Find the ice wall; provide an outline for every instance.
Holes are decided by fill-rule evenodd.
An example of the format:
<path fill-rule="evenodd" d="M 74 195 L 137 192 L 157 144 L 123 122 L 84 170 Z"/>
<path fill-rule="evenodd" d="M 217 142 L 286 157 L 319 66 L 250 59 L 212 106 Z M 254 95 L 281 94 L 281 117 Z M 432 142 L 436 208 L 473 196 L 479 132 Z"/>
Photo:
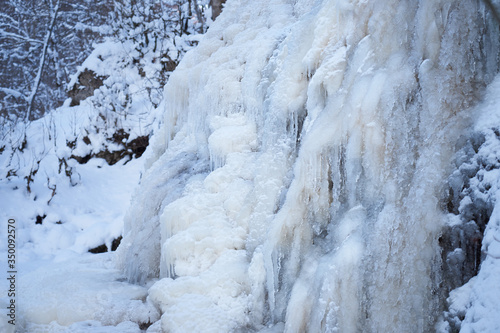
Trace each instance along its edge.
<path fill-rule="evenodd" d="M 118 257 L 130 280 L 142 282 L 159 274 L 161 279 L 150 288 L 149 297 L 162 309 L 162 329 L 169 332 L 285 331 L 290 332 L 422 332 L 432 330 L 441 307 L 439 234 L 446 218 L 441 206 L 443 185 L 449 173 L 457 140 L 471 122 L 469 109 L 492 74 L 494 64 L 488 28 L 481 5 L 476 1 L 431 1 L 267 0 L 241 1 L 228 1 L 225 9 L 194 52 L 188 53 L 172 76 L 166 88 L 164 122 L 149 152 L 148 170 L 127 215 L 126 232 Z"/>

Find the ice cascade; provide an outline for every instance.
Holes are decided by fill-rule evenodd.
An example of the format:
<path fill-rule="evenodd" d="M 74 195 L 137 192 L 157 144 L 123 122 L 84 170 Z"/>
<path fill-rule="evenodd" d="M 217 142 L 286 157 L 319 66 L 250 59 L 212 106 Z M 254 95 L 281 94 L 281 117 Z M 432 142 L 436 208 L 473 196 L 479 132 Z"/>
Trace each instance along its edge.
<path fill-rule="evenodd" d="M 321 332 L 423 332 L 432 331 L 442 307 L 439 236 L 446 219 L 442 204 L 444 187 L 458 139 L 472 122 L 470 110 L 486 83 L 494 77 L 496 52 L 489 33 L 491 24 L 480 1 L 427 0 L 413 1 L 389 0 L 229 0 L 220 16 L 194 51 L 187 54 L 166 86 L 163 127 L 154 137 L 142 183 L 135 195 L 125 221 L 125 236 L 118 251 L 119 261 L 131 281 L 142 283 L 161 277 L 149 290 L 149 297 L 163 312 L 161 323 L 164 332 L 230 332 L 234 331 Z"/>

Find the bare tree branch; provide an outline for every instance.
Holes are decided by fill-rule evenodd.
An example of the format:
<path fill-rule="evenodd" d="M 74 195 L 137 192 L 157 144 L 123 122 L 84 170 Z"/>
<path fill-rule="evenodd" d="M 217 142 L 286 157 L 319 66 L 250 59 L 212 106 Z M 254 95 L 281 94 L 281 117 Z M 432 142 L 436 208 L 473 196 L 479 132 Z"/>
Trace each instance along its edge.
<path fill-rule="evenodd" d="M 0 87 L 0 92 L 2 92 L 6 94 L 6 95 L 10 95 L 16 98 L 18 98 L 22 97 L 25 99 L 27 98 L 19 91 L 12 89 L 8 88 Z"/>
<path fill-rule="evenodd" d="M 0 29 L 0 36 L 2 36 L 6 38 L 9 38 L 21 40 L 32 43 L 36 43 L 43 44 L 43 42 L 39 40 L 37 40 L 14 33 L 8 32 L 2 29 Z"/>

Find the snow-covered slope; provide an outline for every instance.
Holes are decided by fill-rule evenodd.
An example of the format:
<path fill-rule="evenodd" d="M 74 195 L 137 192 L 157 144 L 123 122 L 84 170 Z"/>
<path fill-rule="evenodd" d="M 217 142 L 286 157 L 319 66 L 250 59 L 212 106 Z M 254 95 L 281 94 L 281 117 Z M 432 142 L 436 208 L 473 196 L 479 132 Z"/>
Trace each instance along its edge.
<path fill-rule="evenodd" d="M 497 41 L 484 7 L 476 1 L 427 0 L 415 1 L 282 0 L 228 1 L 222 16 L 212 26 L 196 50 L 186 55 L 166 86 L 163 129 L 156 134 L 144 177 L 125 219 L 125 236 L 117 256 L 130 281 L 142 283 L 159 275 L 161 279 L 149 289 L 149 297 L 162 310 L 161 324 L 165 332 L 216 332 L 272 330 L 291 332 L 425 332 L 433 330 L 443 308 L 439 237 L 448 220 L 444 193 L 459 139 L 472 124 L 476 114 L 471 108 L 496 72 Z"/>

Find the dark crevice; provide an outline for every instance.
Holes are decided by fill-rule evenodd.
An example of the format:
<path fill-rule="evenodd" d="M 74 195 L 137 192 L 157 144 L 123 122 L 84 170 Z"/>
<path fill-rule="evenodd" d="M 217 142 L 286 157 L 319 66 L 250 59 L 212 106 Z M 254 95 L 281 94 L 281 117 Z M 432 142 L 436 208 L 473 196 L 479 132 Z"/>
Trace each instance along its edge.
<path fill-rule="evenodd" d="M 439 243 L 442 250 L 442 284 L 443 300 L 447 298 L 451 291 L 464 285 L 472 278 L 478 274 L 484 255 L 481 250 L 484 232 L 492 213 L 495 202 L 493 193 L 489 192 L 492 187 L 485 176 L 488 173 L 500 168 L 500 164 L 490 151 L 500 143 L 499 136 L 493 134 L 499 129 L 492 129 L 486 138 L 484 133 L 473 133 L 456 156 L 457 170 L 448 178 L 448 186 L 442 208 L 450 214 L 450 223 L 443 228 Z M 465 313 L 451 313 L 445 310 L 445 318 L 450 325 L 450 332 L 458 332 Z"/>
<path fill-rule="evenodd" d="M 80 102 L 93 95 L 95 90 L 102 86 L 104 81 L 107 77 L 98 75 L 94 72 L 88 69 L 86 69 L 78 75 L 78 82 L 74 84 L 70 90 L 68 91 L 68 95 L 71 99 L 70 106 L 75 106 L 80 105 Z"/>

